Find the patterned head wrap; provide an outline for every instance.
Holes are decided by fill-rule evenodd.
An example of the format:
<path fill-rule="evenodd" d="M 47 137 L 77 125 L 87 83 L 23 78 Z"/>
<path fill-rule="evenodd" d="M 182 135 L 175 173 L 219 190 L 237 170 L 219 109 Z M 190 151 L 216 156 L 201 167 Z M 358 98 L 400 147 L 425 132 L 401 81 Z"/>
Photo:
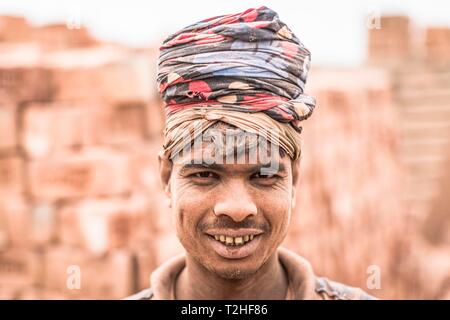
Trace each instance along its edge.
<path fill-rule="evenodd" d="M 300 135 L 302 128 L 299 123 L 311 115 L 315 106 L 315 99 L 305 94 L 304 89 L 310 64 L 310 53 L 284 23 L 280 21 L 277 13 L 264 6 L 256 9 L 249 9 L 241 13 L 219 16 L 200 21 L 185 28 L 168 37 L 160 48 L 159 66 L 157 78 L 159 90 L 166 104 L 166 123 L 164 148 L 166 153 L 171 153 L 176 146 L 180 149 L 182 131 L 188 130 L 192 134 L 194 129 L 187 129 L 194 120 L 204 130 L 217 121 L 223 121 L 249 132 L 260 133 L 260 129 L 267 130 L 274 129 L 275 133 L 266 134 L 266 138 L 277 137 L 276 141 L 294 160 L 300 156 Z"/>

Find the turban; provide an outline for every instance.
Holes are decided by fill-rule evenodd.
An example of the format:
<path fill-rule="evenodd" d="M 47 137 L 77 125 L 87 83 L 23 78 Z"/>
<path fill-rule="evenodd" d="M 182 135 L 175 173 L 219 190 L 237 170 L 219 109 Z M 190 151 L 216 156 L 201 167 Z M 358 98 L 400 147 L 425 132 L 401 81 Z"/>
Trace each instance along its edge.
<path fill-rule="evenodd" d="M 160 48 L 157 79 L 159 90 L 165 103 L 166 119 L 164 150 L 166 154 L 170 154 L 176 149 L 180 151 L 183 132 L 193 134 L 196 128 L 200 127 L 199 134 L 217 121 L 223 121 L 246 131 L 259 134 L 265 131 L 265 137 L 279 145 L 294 159 L 300 157 L 300 135 L 302 128 L 299 123 L 311 115 L 315 106 L 315 99 L 305 94 L 304 90 L 310 63 L 310 53 L 285 24 L 279 20 L 278 14 L 269 8 L 263 6 L 256 9 L 249 9 L 241 13 L 213 17 L 193 24 L 169 36 Z"/>

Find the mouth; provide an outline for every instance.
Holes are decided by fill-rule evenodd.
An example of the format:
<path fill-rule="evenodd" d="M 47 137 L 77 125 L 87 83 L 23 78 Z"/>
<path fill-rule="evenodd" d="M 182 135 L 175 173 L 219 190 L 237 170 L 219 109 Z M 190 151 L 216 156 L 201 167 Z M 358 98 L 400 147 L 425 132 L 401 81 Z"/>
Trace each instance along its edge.
<path fill-rule="evenodd" d="M 215 240 L 220 242 L 226 245 L 227 246 L 241 246 L 246 244 L 254 239 L 255 235 L 251 234 L 252 235 L 248 235 L 237 237 L 235 237 L 223 235 L 215 235 L 214 238 Z"/>
<path fill-rule="evenodd" d="M 233 230 L 223 231 L 218 230 L 207 232 L 208 239 L 214 251 L 221 257 L 229 259 L 241 259 L 249 256 L 256 251 L 261 239 L 262 232 L 258 230 Z"/>

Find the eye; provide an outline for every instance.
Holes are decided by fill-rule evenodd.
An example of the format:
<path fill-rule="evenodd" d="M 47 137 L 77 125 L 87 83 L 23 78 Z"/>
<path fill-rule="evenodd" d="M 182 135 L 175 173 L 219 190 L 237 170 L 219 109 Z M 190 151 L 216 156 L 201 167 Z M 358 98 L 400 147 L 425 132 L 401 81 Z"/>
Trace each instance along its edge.
<path fill-rule="evenodd" d="M 191 177 L 206 179 L 211 178 L 215 178 L 218 176 L 212 172 L 204 171 L 200 172 L 193 173 L 191 176 L 193 176 Z"/>
<path fill-rule="evenodd" d="M 193 183 L 199 185 L 208 185 L 216 183 L 219 179 L 219 175 L 213 172 L 209 171 L 200 171 L 192 173 L 188 177 Z"/>
<path fill-rule="evenodd" d="M 220 177 L 215 173 L 210 171 L 200 171 L 191 174 L 188 176 L 191 181 L 194 185 L 201 186 L 211 186 L 215 185 L 218 181 Z"/>
<path fill-rule="evenodd" d="M 255 173 L 252 177 L 258 179 L 272 179 L 277 177 L 277 175 L 273 173 L 264 173 L 259 172 Z"/>

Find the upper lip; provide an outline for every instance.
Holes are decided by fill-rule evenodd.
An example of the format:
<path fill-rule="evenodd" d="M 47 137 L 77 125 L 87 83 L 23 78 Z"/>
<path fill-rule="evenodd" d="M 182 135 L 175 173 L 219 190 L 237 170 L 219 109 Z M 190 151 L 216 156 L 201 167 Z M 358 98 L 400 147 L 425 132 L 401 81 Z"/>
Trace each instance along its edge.
<path fill-rule="evenodd" d="M 244 228 L 246 229 L 210 229 L 207 231 L 205 233 L 211 236 L 221 235 L 225 236 L 234 237 L 240 237 L 248 235 L 258 235 L 263 233 L 264 232 L 258 229 Z"/>

